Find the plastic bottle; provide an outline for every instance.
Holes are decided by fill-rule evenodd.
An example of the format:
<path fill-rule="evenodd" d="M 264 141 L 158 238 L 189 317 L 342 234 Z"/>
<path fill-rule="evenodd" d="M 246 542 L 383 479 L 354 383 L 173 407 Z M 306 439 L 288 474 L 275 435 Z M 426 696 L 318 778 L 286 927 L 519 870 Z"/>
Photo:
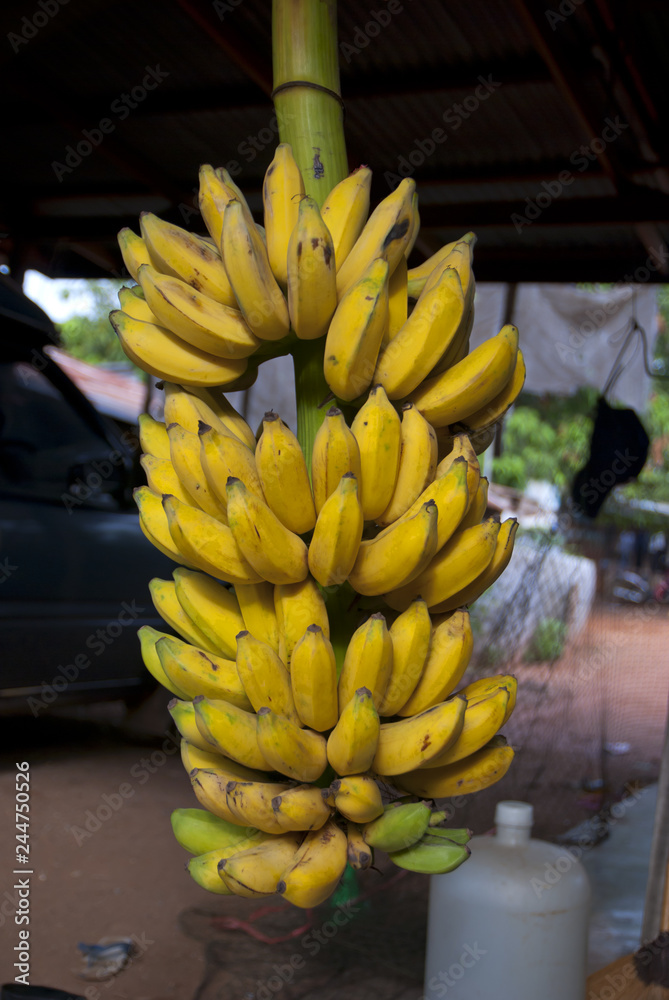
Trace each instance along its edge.
<path fill-rule="evenodd" d="M 569 849 L 531 838 L 533 807 L 523 802 L 505 801 L 497 804 L 495 816 L 496 835 L 471 838 L 471 857 L 456 871 L 431 877 L 424 1000 L 584 1000 L 586 989 L 587 944 L 590 890 L 585 869 Z"/>

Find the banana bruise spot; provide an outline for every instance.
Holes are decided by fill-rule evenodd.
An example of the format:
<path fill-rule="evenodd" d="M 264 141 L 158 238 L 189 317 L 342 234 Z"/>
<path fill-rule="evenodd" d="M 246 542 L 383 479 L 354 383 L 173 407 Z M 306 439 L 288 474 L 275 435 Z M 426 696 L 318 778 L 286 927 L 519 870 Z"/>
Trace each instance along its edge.
<path fill-rule="evenodd" d="M 400 222 L 395 223 L 391 229 L 387 234 L 382 245 L 382 250 L 386 250 L 390 245 L 393 242 L 404 237 L 408 230 L 410 223 L 410 219 L 405 219 Z"/>

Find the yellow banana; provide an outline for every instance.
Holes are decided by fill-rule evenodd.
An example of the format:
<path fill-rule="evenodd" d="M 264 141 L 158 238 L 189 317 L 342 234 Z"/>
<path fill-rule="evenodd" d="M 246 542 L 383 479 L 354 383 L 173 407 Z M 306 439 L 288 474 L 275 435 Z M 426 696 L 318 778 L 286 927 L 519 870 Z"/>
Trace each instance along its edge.
<path fill-rule="evenodd" d="M 407 259 L 403 254 L 389 279 L 388 290 L 388 298 L 389 318 L 388 323 L 382 343 L 382 352 L 386 345 L 395 338 L 408 319 Z"/>
<path fill-rule="evenodd" d="M 146 668 L 157 681 L 179 699 L 186 700 L 186 695 L 170 678 L 163 669 L 156 647 L 158 641 L 168 635 L 145 625 L 140 627 L 137 634 L 140 640 L 141 655 Z"/>
<path fill-rule="evenodd" d="M 261 499 L 265 499 L 257 468 L 254 453 L 247 445 L 232 435 L 221 433 L 214 427 L 201 423 L 199 429 L 200 453 L 202 464 L 208 483 L 219 501 L 224 507 L 227 514 L 227 481 L 232 476 L 241 480 L 249 490 Z"/>
<path fill-rule="evenodd" d="M 473 638 L 469 613 L 458 609 L 433 628 L 429 652 L 421 676 L 413 693 L 397 712 L 402 716 L 411 716 L 416 715 L 444 701 L 457 687 L 468 665 L 473 647 Z"/>
<path fill-rule="evenodd" d="M 344 872 L 347 861 L 347 837 L 334 821 L 329 820 L 321 829 L 310 831 L 294 856 L 293 862 L 283 874 L 275 890 L 292 904 L 302 908 L 311 909 L 323 902 L 331 895 Z"/>
<path fill-rule="evenodd" d="M 419 597 L 412 601 L 408 608 L 394 620 L 389 630 L 393 651 L 393 664 L 389 682 L 379 708 L 379 716 L 393 716 L 410 698 L 419 680 L 430 649 L 432 630 L 431 618 L 424 600 Z"/>
<path fill-rule="evenodd" d="M 450 597 L 433 605 L 432 610 L 436 613 L 446 612 L 472 603 L 486 590 L 490 587 L 501 574 L 508 564 L 512 556 L 518 524 L 516 518 L 510 518 L 501 523 L 496 539 L 495 547 L 492 558 L 488 564 L 475 579 Z"/>
<path fill-rule="evenodd" d="M 321 776 L 327 764 L 326 741 L 320 734 L 308 729 L 303 729 L 289 718 L 278 714 L 268 707 L 261 707 L 257 713 L 257 739 L 258 747 L 270 766 L 280 773 L 301 782 L 314 782 Z"/>
<path fill-rule="evenodd" d="M 222 253 L 227 273 L 236 296 L 239 307 L 249 327 L 258 338 L 271 341 L 281 339 L 289 332 L 288 308 L 282 292 L 272 272 L 265 246 L 255 227 L 246 220 L 240 201 L 232 200 L 226 207 L 223 220 Z"/>
<path fill-rule="evenodd" d="M 366 870 L 372 864 L 373 858 L 373 851 L 366 843 L 363 836 L 361 827 L 357 824 L 350 822 L 347 823 L 347 853 L 349 865 L 355 870 Z"/>
<path fill-rule="evenodd" d="M 415 515 L 392 526 L 383 537 L 361 542 L 356 560 L 348 580 L 357 592 L 366 596 L 377 596 L 407 584 L 426 569 L 437 551 L 438 534 L 437 530 L 438 516 L 437 505 L 432 501 L 427 501 Z"/>
<path fill-rule="evenodd" d="M 183 737 L 180 744 L 181 760 L 188 775 L 195 768 L 215 768 L 217 764 L 229 760 L 218 753 L 205 751 L 200 749 Z M 193 715 L 192 724 L 196 729 L 193 709 Z"/>
<path fill-rule="evenodd" d="M 293 156 L 291 145 L 281 142 L 275 149 L 274 156 L 265 173 L 262 190 L 264 223 L 267 245 L 267 254 L 274 277 L 282 287 L 286 287 L 288 276 L 288 249 L 290 237 L 298 222 L 298 216 L 301 200 L 306 196 L 301 172 Z"/>
<path fill-rule="evenodd" d="M 449 267 L 445 269 L 439 280 L 429 292 L 422 294 L 410 316 L 396 335 L 379 355 L 374 376 L 375 382 L 381 383 L 390 399 L 399 399 L 416 389 L 429 374 L 458 331 L 465 305 L 463 292 L 457 270 Z"/>
<path fill-rule="evenodd" d="M 439 552 L 459 527 L 469 505 L 468 477 L 469 471 L 464 459 L 460 458 L 443 474 L 429 484 L 403 515 L 377 535 L 375 540 L 379 541 L 398 528 L 400 524 L 414 517 L 426 502 L 434 502 L 437 507 L 437 544 L 436 551 Z"/>
<path fill-rule="evenodd" d="M 309 571 L 322 587 L 341 584 L 347 579 L 354 565 L 362 538 L 364 519 L 358 492 L 358 480 L 351 471 L 341 477 L 339 485 L 327 499 L 321 508 L 308 550 Z"/>
<path fill-rule="evenodd" d="M 457 245 L 466 240 L 475 241 L 474 233 L 468 233 L 466 236 L 446 244 L 419 265 L 409 269 L 408 275 L 409 285 L 409 294 L 411 298 L 417 299 L 421 293 L 430 275 L 442 264 Z"/>
<path fill-rule="evenodd" d="M 494 423 L 500 419 L 509 407 L 513 404 L 523 387 L 526 375 L 526 368 L 522 351 L 518 349 L 515 366 L 509 380 L 500 393 L 491 400 L 486 406 L 465 418 L 463 422 L 469 428 L 473 430 L 481 429 Z"/>
<path fill-rule="evenodd" d="M 327 412 L 324 420 L 315 435 L 312 453 L 312 480 L 315 509 L 318 514 L 329 496 L 336 490 L 342 477 L 347 473 L 351 473 L 360 481 L 360 454 L 357 442 L 346 422 L 341 410 L 332 406 Z"/>
<path fill-rule="evenodd" d="M 163 499 L 163 505 L 167 518 L 170 534 L 178 552 L 182 552 L 191 566 L 233 585 L 259 582 L 261 578 L 241 552 L 229 527 L 206 513 L 180 502 L 174 497 L 167 495 Z"/>
<path fill-rule="evenodd" d="M 177 497 L 181 502 L 189 504 L 195 503 L 193 497 L 186 491 L 177 474 L 170 459 L 159 459 L 149 454 L 143 454 L 140 458 L 140 463 L 145 473 L 148 487 L 156 494 L 161 495 L 168 493 Z"/>
<path fill-rule="evenodd" d="M 192 701 L 175 698 L 168 703 L 168 710 L 178 731 L 183 738 L 182 743 L 182 760 L 186 763 L 183 750 L 184 742 L 190 748 L 194 748 L 199 752 L 205 752 L 209 751 L 213 753 L 214 749 L 201 735 L 196 724 L 194 707 Z"/>
<path fill-rule="evenodd" d="M 206 404 L 207 408 L 214 412 L 219 419 L 228 430 L 254 451 L 256 446 L 255 434 L 241 414 L 237 411 L 222 392 L 195 386 L 190 391 Z M 205 422 L 221 430 L 215 422 L 203 416 Z"/>
<path fill-rule="evenodd" d="M 233 381 L 244 373 L 248 364 L 246 359 L 229 360 L 216 357 L 186 343 L 164 327 L 140 321 L 118 310 L 111 312 L 109 319 L 120 340 L 123 349 L 130 359 L 146 372 L 158 378 L 194 386 L 222 385 Z"/>
<path fill-rule="evenodd" d="M 172 580 L 163 580 L 159 578 L 153 578 L 149 583 L 149 589 L 154 606 L 163 619 L 185 640 L 201 649 L 213 653 L 218 653 L 217 649 L 199 629 L 182 608 L 177 598 L 175 585 Z"/>
<path fill-rule="evenodd" d="M 499 334 L 486 341 L 442 374 L 426 380 L 411 396 L 411 400 L 433 426 L 439 427 L 460 421 L 490 403 L 509 381 L 515 366 L 518 347 L 518 332 L 515 327 L 508 325 L 503 327 Z"/>
<path fill-rule="evenodd" d="M 181 756 L 184 767 L 188 774 L 195 768 L 210 770 L 216 770 L 222 780 L 222 788 L 224 793 L 226 782 L 231 780 L 240 781 L 265 781 L 268 775 L 264 772 L 244 767 L 226 756 L 219 753 L 210 745 L 208 751 L 200 749 L 185 739 L 181 740 Z M 195 724 L 195 715 L 192 703 L 188 702 L 192 715 L 192 722 L 198 737 L 202 740 Z"/>
<path fill-rule="evenodd" d="M 435 431 L 412 403 L 405 403 L 402 408 L 400 455 L 398 474 L 393 493 L 387 507 L 377 519 L 377 523 L 382 526 L 390 525 L 405 513 L 434 479 L 437 465 L 438 444 Z"/>
<path fill-rule="evenodd" d="M 123 261 L 129 273 L 135 281 L 138 281 L 138 271 L 141 264 L 147 263 L 151 263 L 151 260 L 148 249 L 142 237 L 137 235 L 130 228 L 126 227 L 119 231 L 118 236 L 118 241 Z"/>
<path fill-rule="evenodd" d="M 250 330 L 238 309 L 223 304 L 198 291 L 180 278 L 162 274 L 150 265 L 141 265 L 139 272 L 139 279 L 148 304 L 158 323 L 185 342 L 200 350 L 222 359 L 244 359 L 254 353 L 261 343 Z"/>
<path fill-rule="evenodd" d="M 239 821 L 237 814 L 233 813 L 227 802 L 226 795 L 226 788 L 230 781 L 238 780 L 229 775 L 227 769 L 211 768 L 194 768 L 188 773 L 194 793 L 199 803 L 206 809 L 214 815 L 229 822 L 243 827 L 248 825 Z"/>
<path fill-rule="evenodd" d="M 291 679 L 286 667 L 276 651 L 266 643 L 252 636 L 250 632 L 243 630 L 237 635 L 237 650 L 236 659 L 237 671 L 244 689 L 255 711 L 264 706 L 269 706 L 276 712 L 286 716 L 296 722 L 299 722 L 291 689 Z"/>
<path fill-rule="evenodd" d="M 367 400 L 358 411 L 353 421 L 351 429 L 358 443 L 361 461 L 360 499 L 365 520 L 375 520 L 385 511 L 393 496 L 398 475 L 401 444 L 401 424 L 399 416 L 387 398 L 385 391 L 382 386 L 375 386 L 370 392 Z"/>
<path fill-rule="evenodd" d="M 332 237 L 336 266 L 338 270 L 355 244 L 364 227 L 369 210 L 372 173 L 368 166 L 360 166 L 335 186 L 326 197 L 321 209 L 321 215 Z"/>
<path fill-rule="evenodd" d="M 255 451 L 256 467 L 266 502 L 284 526 L 299 535 L 314 529 L 316 515 L 306 462 L 298 439 L 276 413 L 269 411 L 264 414 L 263 429 Z"/>
<path fill-rule="evenodd" d="M 454 244 L 448 254 L 433 269 L 427 277 L 419 298 L 428 295 L 438 282 L 446 269 L 451 268 L 455 269 L 459 275 L 466 306 L 474 300 L 475 285 L 472 267 L 473 263 L 473 254 L 476 238 L 471 231 Z M 463 316 L 463 324 L 467 322 L 467 312 Z"/>
<path fill-rule="evenodd" d="M 291 787 L 288 783 L 264 780 L 258 781 L 243 781 L 233 779 L 225 785 L 225 796 L 227 805 L 239 824 L 249 825 L 274 836 L 284 832 L 277 820 L 272 804 L 274 798 Z"/>
<path fill-rule="evenodd" d="M 361 774 L 341 777 L 332 783 L 331 789 L 335 797 L 335 805 L 337 809 L 347 820 L 360 824 L 369 822 L 375 819 L 383 813 L 384 808 L 379 787 L 372 776 Z"/>
<path fill-rule="evenodd" d="M 358 774 L 369 770 L 377 750 L 380 726 L 379 717 L 370 688 L 362 686 L 355 691 L 349 701 L 345 703 L 340 712 L 339 720 L 329 735 L 327 742 L 327 755 L 329 763 L 337 775 L 344 776 Z"/>
<path fill-rule="evenodd" d="M 182 690 L 187 698 L 193 699 L 199 695 L 227 701 L 249 712 L 252 708 L 233 661 L 203 650 L 170 636 L 165 636 L 157 642 L 156 649 L 165 674 Z"/>
<path fill-rule="evenodd" d="M 485 516 L 487 508 L 489 480 L 485 477 L 481 477 L 474 498 L 471 502 L 467 513 L 461 522 L 459 526 L 461 530 L 481 523 Z"/>
<path fill-rule="evenodd" d="M 170 446 L 165 423 L 156 420 L 147 413 L 141 413 L 138 419 L 140 444 L 143 452 L 161 460 L 170 460 Z"/>
<path fill-rule="evenodd" d="M 233 895 L 232 890 L 225 885 L 218 873 L 218 865 L 225 850 L 230 850 L 231 848 L 225 849 L 215 849 L 202 855 L 189 859 L 186 865 L 186 869 L 197 884 L 202 888 L 210 892 L 223 895 Z"/>
<path fill-rule="evenodd" d="M 311 623 L 293 649 L 290 664 L 290 679 L 294 702 L 300 722 L 306 726 L 320 733 L 335 727 L 338 717 L 337 671 L 334 651 L 332 645 L 320 626 Z"/>
<path fill-rule="evenodd" d="M 166 424 L 176 423 L 191 433 L 198 434 L 200 422 L 215 426 L 220 433 L 227 435 L 232 434 L 208 404 L 191 390 L 172 382 L 163 382 L 164 400 L 164 418 Z"/>
<path fill-rule="evenodd" d="M 312 340 L 325 336 L 337 305 L 335 257 L 332 238 L 322 218 L 317 204 L 312 198 L 304 197 L 299 203 L 299 216 L 288 243 L 287 262 L 287 300 L 292 329 L 300 340 Z"/>
<path fill-rule="evenodd" d="M 388 283 L 389 271 L 387 262 L 380 257 L 372 260 L 356 281 L 351 284 L 340 300 L 327 331 L 324 354 L 324 376 L 332 392 L 342 400 L 350 401 L 361 395 L 371 385 L 381 343 L 388 324 Z"/>
<path fill-rule="evenodd" d="M 229 477 L 227 485 L 227 513 L 230 527 L 234 538 L 245 558 L 261 578 L 276 584 L 300 583 L 308 576 L 307 548 L 301 538 L 283 525 L 265 502 L 249 490 L 239 478 Z"/>
<path fill-rule="evenodd" d="M 149 541 L 161 552 L 169 558 L 179 563 L 192 566 L 191 562 L 184 556 L 176 546 L 171 536 L 167 517 L 160 496 L 154 493 L 147 485 L 133 489 L 133 498 L 138 508 L 140 528 Z"/>
<path fill-rule="evenodd" d="M 214 699 L 198 696 L 193 701 L 196 724 L 202 738 L 209 743 L 210 747 L 246 767 L 261 770 L 271 770 L 272 766 L 260 750 L 257 737 L 257 716 L 234 705 L 224 699 Z"/>
<path fill-rule="evenodd" d="M 220 167 L 215 169 L 217 175 L 232 195 L 231 200 L 233 198 L 241 202 L 246 217 L 249 221 L 253 221 L 253 217 L 246 199 L 241 189 L 234 180 L 228 169 L 224 167 Z M 256 227 L 265 242 L 265 232 L 263 227 L 257 225 Z"/>
<path fill-rule="evenodd" d="M 206 227 L 217 248 L 221 248 L 222 241 L 223 219 L 226 207 L 231 200 L 236 197 L 235 193 L 221 178 L 213 167 L 209 164 L 205 164 L 200 167 L 199 174 L 199 190 L 198 199 L 200 211 Z"/>
<path fill-rule="evenodd" d="M 466 702 L 461 698 L 456 696 L 413 717 L 381 725 L 377 750 L 372 766 L 374 772 L 383 776 L 391 776 L 412 771 L 421 765 L 434 759 L 456 743 L 464 725 Z"/>
<path fill-rule="evenodd" d="M 140 286 L 120 288 L 118 295 L 121 309 L 128 315 L 145 322 L 157 323 L 158 321 L 156 317 L 152 312 L 144 296 Z"/>
<path fill-rule="evenodd" d="M 201 462 L 200 439 L 198 435 L 186 430 L 178 424 L 172 423 L 167 428 L 170 444 L 171 461 L 179 480 L 195 506 L 215 518 L 227 523 L 226 510 L 210 488 Z"/>
<path fill-rule="evenodd" d="M 286 664 L 290 664 L 294 647 L 303 636 L 309 625 L 314 624 L 319 625 L 327 639 L 330 635 L 330 627 L 324 599 L 314 579 L 308 575 L 303 581 L 293 584 L 284 584 L 275 586 L 274 599 L 280 638 L 280 654 Z"/>
<path fill-rule="evenodd" d="M 213 248 L 208 241 L 180 227 L 162 220 L 152 213 L 142 212 L 140 216 L 141 233 L 147 247 L 152 264 L 160 274 L 177 278 L 208 298 L 229 307 L 236 307 L 236 300 L 217 247 Z"/>
<path fill-rule="evenodd" d="M 458 692 L 460 696 L 465 698 L 470 706 L 503 688 L 507 690 L 509 696 L 506 711 L 501 724 L 505 725 L 512 713 L 516 703 L 518 683 L 517 678 L 513 675 L 499 675 L 481 678 L 472 682 Z"/>
<path fill-rule="evenodd" d="M 177 599 L 186 613 L 219 653 L 227 659 L 234 659 L 236 654 L 236 636 L 245 626 L 238 602 L 233 592 L 206 574 L 179 566 L 173 572 Z"/>
<path fill-rule="evenodd" d="M 415 596 L 422 595 L 430 609 L 437 605 L 442 606 L 447 599 L 477 578 L 492 560 L 500 524 L 490 517 L 479 525 L 455 533 L 437 554 L 427 568 L 409 584 L 385 595 L 384 599 L 395 610 L 404 610 Z"/>
<path fill-rule="evenodd" d="M 252 898 L 274 894 L 282 873 L 291 863 L 299 845 L 301 838 L 296 833 L 285 833 L 271 838 L 258 845 L 237 852 L 221 859 L 218 865 L 218 871 L 221 881 L 236 895 Z"/>
<path fill-rule="evenodd" d="M 513 747 L 506 745 L 490 745 L 483 748 L 457 762 L 430 769 L 420 769 L 397 777 L 397 783 L 404 791 L 432 799 L 444 798 L 470 794 L 484 790 L 499 781 L 508 771 L 514 756 Z"/>
<path fill-rule="evenodd" d="M 414 247 L 420 231 L 420 216 L 418 206 L 418 192 L 414 191 L 412 198 L 411 211 L 411 220 L 408 241 L 403 255 L 407 262 Z"/>
<path fill-rule="evenodd" d="M 415 181 L 406 177 L 376 208 L 371 214 L 354 246 L 337 270 L 337 291 L 340 298 L 357 281 L 375 258 L 382 257 L 388 262 L 389 275 L 393 273 L 408 244 L 411 233 L 413 195 L 415 191 Z"/>
<path fill-rule="evenodd" d="M 306 831 L 320 829 L 330 817 L 332 810 L 324 799 L 321 788 L 311 784 L 302 784 L 287 789 L 272 800 L 272 807 L 278 824 L 283 831 Z"/>
<path fill-rule="evenodd" d="M 280 638 L 278 624 L 274 602 L 274 586 L 265 581 L 254 584 L 235 586 L 235 592 L 243 620 L 243 628 L 247 630 L 257 639 L 261 640 L 269 645 L 278 653 L 280 649 Z"/>
<path fill-rule="evenodd" d="M 367 688 L 371 692 L 374 704 L 377 709 L 384 696 L 392 670 L 392 644 L 384 616 L 380 613 L 375 613 L 366 620 L 353 634 L 347 647 L 338 685 L 339 707 L 341 714 L 359 688 Z M 364 766 L 356 770 L 365 770 Z"/>
<path fill-rule="evenodd" d="M 445 749 L 420 765 L 426 769 L 437 768 L 460 761 L 481 749 L 497 732 L 503 723 L 505 718 L 509 699 L 509 690 L 503 686 L 487 697 L 467 704 L 464 716 L 464 723 L 458 738 Z"/>
<path fill-rule="evenodd" d="M 451 451 L 438 463 L 435 477 L 440 478 L 448 472 L 458 458 L 464 458 L 467 464 L 467 484 L 470 501 L 474 500 L 480 480 L 480 465 L 470 437 L 467 433 L 459 432 L 453 436 Z"/>

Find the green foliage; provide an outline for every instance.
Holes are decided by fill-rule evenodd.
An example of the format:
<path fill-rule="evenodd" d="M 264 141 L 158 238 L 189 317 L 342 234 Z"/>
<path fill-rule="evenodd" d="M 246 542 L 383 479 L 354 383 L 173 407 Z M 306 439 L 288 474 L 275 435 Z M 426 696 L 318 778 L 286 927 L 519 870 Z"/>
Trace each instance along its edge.
<path fill-rule="evenodd" d="M 565 622 L 558 618 L 551 617 L 542 619 L 538 624 L 524 655 L 525 662 L 543 662 L 556 660 L 562 655 L 568 632 L 568 628 Z"/>
<path fill-rule="evenodd" d="M 87 315 L 74 316 L 58 326 L 61 346 L 74 357 L 91 364 L 104 364 L 124 362 L 130 364 L 108 319 L 109 312 L 118 307 L 118 291 L 123 281 L 108 281 L 104 282 L 90 281 L 89 290 L 92 297 L 92 303 Z M 63 293 L 63 298 L 68 298 L 67 293 Z"/>
<path fill-rule="evenodd" d="M 584 418 L 584 410 L 588 403 L 587 394 L 579 393 L 567 400 L 543 399 L 525 394 L 521 397 L 521 405 L 517 405 L 505 422 L 503 436 L 503 455 L 493 460 L 493 481 L 522 490 L 530 479 L 546 480 L 558 486 L 561 492 L 565 492 L 575 473 L 586 460 L 592 425 L 590 417 Z"/>

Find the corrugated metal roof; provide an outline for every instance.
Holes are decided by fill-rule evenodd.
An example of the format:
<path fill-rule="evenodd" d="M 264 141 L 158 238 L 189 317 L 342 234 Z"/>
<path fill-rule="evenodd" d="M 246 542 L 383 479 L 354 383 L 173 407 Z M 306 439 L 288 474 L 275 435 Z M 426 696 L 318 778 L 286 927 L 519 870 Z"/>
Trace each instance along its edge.
<path fill-rule="evenodd" d="M 419 190 L 423 231 L 420 247 L 436 244 L 442 234 L 472 226 L 480 232 L 478 255 L 488 279 L 503 276 L 515 260 L 539 280 L 555 273 L 561 281 L 582 269 L 584 279 L 617 260 L 620 271 L 645 254 L 648 236 L 640 237 L 637 222 L 661 228 L 669 219 L 669 138 L 663 125 L 669 110 L 666 67 L 669 56 L 669 5 L 658 0 L 639 0 L 632 6 L 615 0 L 579 5 L 551 26 L 544 0 L 448 0 L 377 0 L 340 0 L 338 14 L 340 64 L 350 164 L 368 163 L 374 172 L 374 198 L 382 197 L 399 174 L 411 171 Z M 0 13 L 0 29 L 10 41 L 0 62 L 0 86 L 13 97 L 5 112 L 5 130 L 12 153 L 0 162 L 0 232 L 8 232 L 0 251 L 16 270 L 29 266 L 59 274 L 88 275 L 120 268 L 115 234 L 120 225 L 133 224 L 141 206 L 183 222 L 180 206 L 192 204 L 199 164 L 232 165 L 256 212 L 260 207 L 259 190 L 276 141 L 271 100 L 271 30 L 269 0 L 162 0 L 68 3 L 32 38 L 12 44 L 28 14 L 20 0 L 9 0 Z M 574 180 L 519 234 L 509 220 L 531 199 L 541 196 L 564 169 Z M 108 134 L 67 171 L 56 164 L 106 117 L 113 126 Z M 164 75 L 154 89 L 132 95 L 149 68 Z M 585 170 L 578 152 L 582 145 L 597 149 Z M 602 142 L 611 121 L 621 126 Z M 492 81 L 487 93 L 480 80 Z"/>

